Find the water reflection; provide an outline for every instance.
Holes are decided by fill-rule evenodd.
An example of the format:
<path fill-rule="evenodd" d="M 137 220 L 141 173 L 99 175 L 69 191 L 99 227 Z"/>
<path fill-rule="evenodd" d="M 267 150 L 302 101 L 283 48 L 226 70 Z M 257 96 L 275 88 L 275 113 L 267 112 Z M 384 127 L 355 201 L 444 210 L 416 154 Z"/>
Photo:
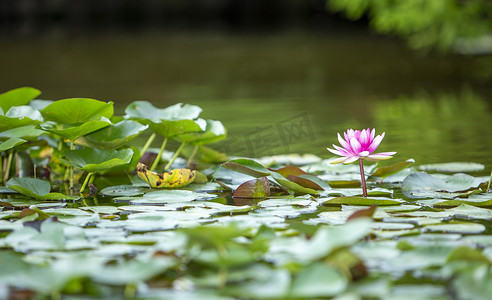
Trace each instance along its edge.
<path fill-rule="evenodd" d="M 2 91 L 22 86 L 33 86 L 43 91 L 42 99 L 60 99 L 70 97 L 87 97 L 115 101 L 116 114 L 121 114 L 128 103 L 135 100 L 148 100 L 161 108 L 182 101 L 204 108 L 203 117 L 221 120 L 229 130 L 229 139 L 215 147 L 228 153 L 247 156 L 259 156 L 291 152 L 312 153 L 329 157 L 326 147 L 336 142 L 336 133 L 351 128 L 377 127 L 378 132 L 386 131 L 387 135 L 379 151 L 398 151 L 396 159 L 414 158 L 420 163 L 455 161 L 478 161 L 492 167 L 490 131 L 492 127 L 490 72 L 480 72 L 489 58 L 422 56 L 407 49 L 404 43 L 358 31 L 352 33 L 334 34 L 290 33 L 271 35 L 231 35 L 216 33 L 199 34 L 191 33 L 100 36 L 61 39 L 44 37 L 39 39 L 10 41 L 0 48 L 0 87 Z M 469 86 L 474 92 L 462 92 L 463 86 Z M 426 90 L 429 94 L 415 94 L 415 90 Z"/>

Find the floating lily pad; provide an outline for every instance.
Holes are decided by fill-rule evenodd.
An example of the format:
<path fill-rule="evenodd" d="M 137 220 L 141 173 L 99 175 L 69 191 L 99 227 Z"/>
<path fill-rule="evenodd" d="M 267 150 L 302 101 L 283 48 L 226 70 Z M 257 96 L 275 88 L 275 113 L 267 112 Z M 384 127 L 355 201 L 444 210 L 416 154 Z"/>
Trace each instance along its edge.
<path fill-rule="evenodd" d="M 141 195 L 144 193 L 142 187 L 139 187 L 131 185 L 120 185 L 116 186 L 113 186 L 107 187 L 101 190 L 100 193 L 106 196 L 134 196 Z"/>
<path fill-rule="evenodd" d="M 68 164 L 78 169 L 91 173 L 99 172 L 105 170 L 118 166 L 130 163 L 133 153 L 132 149 L 112 150 L 102 150 L 90 148 L 83 148 L 85 149 L 71 150 L 63 152 L 64 157 L 63 161 Z"/>
<path fill-rule="evenodd" d="M 424 171 L 430 171 L 450 173 L 469 172 L 475 172 L 484 170 L 485 166 L 483 164 L 471 162 L 454 162 L 450 163 L 446 163 L 432 164 L 420 165 L 417 169 Z"/>
<path fill-rule="evenodd" d="M 248 159 L 236 159 L 222 164 L 222 166 L 228 169 L 258 178 L 261 177 L 267 176 L 272 173 L 262 165 L 254 160 Z"/>
<path fill-rule="evenodd" d="M 401 162 L 396 163 L 390 166 L 380 167 L 373 171 L 371 175 L 369 176 L 384 178 L 390 176 L 399 172 L 409 167 L 410 166 L 415 163 L 415 159 L 408 159 L 408 160 Z"/>
<path fill-rule="evenodd" d="M 316 190 L 323 190 L 327 191 L 332 189 L 331 188 L 327 183 L 316 176 L 307 174 L 303 175 L 297 175 L 299 176 L 291 175 L 287 176 L 287 179 L 296 183 L 304 187 Z"/>
<path fill-rule="evenodd" d="M 264 198 L 270 196 L 270 183 L 266 177 L 260 177 L 260 178 L 247 181 L 239 186 L 233 193 L 233 197 L 242 198 Z"/>
<path fill-rule="evenodd" d="M 277 173 L 273 172 L 272 174 L 271 172 L 271 177 L 280 185 L 285 188 L 297 194 L 308 194 L 315 195 L 320 193 L 316 190 L 302 186 L 299 184 L 295 182 L 289 180 Z"/>
<path fill-rule="evenodd" d="M 86 122 L 99 120 L 103 117 L 108 119 L 113 116 L 113 102 L 105 102 L 93 99 L 85 98 L 73 98 L 69 99 L 65 99 L 56 101 L 42 109 L 41 112 L 46 121 L 53 121 L 62 124 L 81 124 Z"/>
<path fill-rule="evenodd" d="M 454 222 L 456 223 L 442 224 L 428 225 L 423 228 L 427 231 L 438 232 L 456 233 L 469 234 L 476 234 L 485 231 L 486 227 L 482 224 L 477 223 L 463 222 Z"/>
<path fill-rule="evenodd" d="M 16 106 L 20 106 L 29 104 L 29 102 L 39 96 L 42 93 L 39 90 L 31 87 L 23 87 L 11 90 L 0 94 L 0 108 L 4 111 L 8 111 L 11 107 Z"/>
<path fill-rule="evenodd" d="M 125 145 L 137 137 L 148 128 L 148 125 L 142 125 L 136 121 L 126 120 L 118 123 L 110 125 L 104 128 L 81 137 L 75 141 L 77 143 L 87 147 L 91 147 L 108 150 L 113 150 Z"/>
<path fill-rule="evenodd" d="M 373 198 L 361 197 L 357 197 L 351 196 L 353 197 L 336 197 L 329 200 L 323 202 L 323 205 L 360 205 L 369 206 L 373 205 L 384 206 L 397 205 L 403 203 L 403 200 L 394 199 L 386 198 Z"/>
<path fill-rule="evenodd" d="M 462 173 L 452 175 L 444 179 L 444 180 L 428 174 L 424 172 L 417 173 L 414 173 L 405 178 L 402 184 L 402 191 L 405 196 L 412 199 L 425 198 L 431 198 L 436 197 L 436 193 L 449 192 L 459 192 L 466 191 L 470 189 L 477 188 L 482 182 L 482 180 Z"/>
<path fill-rule="evenodd" d="M 70 196 L 64 195 L 60 193 L 50 193 L 51 189 L 51 186 L 49 182 L 40 179 L 34 178 L 29 178 L 12 178 L 8 181 L 6 185 L 8 188 L 16 191 L 31 198 L 38 200 L 72 200 L 79 199 L 79 196 Z"/>

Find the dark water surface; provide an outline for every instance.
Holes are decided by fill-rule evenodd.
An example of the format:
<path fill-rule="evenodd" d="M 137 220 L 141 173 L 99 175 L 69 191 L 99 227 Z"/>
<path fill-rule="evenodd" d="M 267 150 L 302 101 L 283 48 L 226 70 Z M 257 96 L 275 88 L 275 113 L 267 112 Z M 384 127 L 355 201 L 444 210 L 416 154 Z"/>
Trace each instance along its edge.
<path fill-rule="evenodd" d="M 336 133 L 351 128 L 376 127 L 378 133 L 387 132 L 379 151 L 398 151 L 396 159 L 416 158 L 418 164 L 435 162 L 470 161 L 484 163 L 489 171 L 492 165 L 492 58 L 428 54 L 412 52 L 402 42 L 357 31 L 332 34 L 293 32 L 267 35 L 200 33 L 125 35 L 68 38 L 46 37 L 29 40 L 4 39 L 0 48 L 0 87 L 2 91 L 22 86 L 32 86 L 44 91 L 41 98 L 53 100 L 74 97 L 88 97 L 115 102 L 117 114 L 122 114 L 127 104 L 135 100 L 148 100 L 163 108 L 179 101 L 199 105 L 204 109 L 203 117 L 221 120 L 229 130 L 229 138 L 215 147 L 230 154 L 256 156 L 296 152 L 330 156 L 325 148 L 337 142 Z"/>

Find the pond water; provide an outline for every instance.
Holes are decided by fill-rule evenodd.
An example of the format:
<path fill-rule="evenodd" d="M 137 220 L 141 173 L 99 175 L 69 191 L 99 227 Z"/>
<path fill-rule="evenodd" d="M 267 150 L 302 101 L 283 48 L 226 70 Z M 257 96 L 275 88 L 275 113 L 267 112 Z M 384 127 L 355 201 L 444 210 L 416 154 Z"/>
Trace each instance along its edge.
<path fill-rule="evenodd" d="M 199 105 L 204 109 L 203 117 L 221 120 L 229 130 L 229 138 L 215 147 L 230 154 L 254 157 L 292 152 L 317 154 L 323 157 L 331 156 L 325 148 L 336 142 L 336 133 L 351 128 L 376 127 L 378 133 L 385 131 L 386 136 L 380 151 L 397 151 L 397 159 L 415 158 L 418 164 L 455 161 L 472 161 L 486 164 L 485 175 L 491 167 L 492 91 L 491 57 L 468 57 L 419 53 L 409 50 L 403 42 L 357 30 L 338 33 L 316 33 L 294 32 L 259 35 L 255 34 L 185 33 L 173 34 L 149 33 L 142 35 L 121 35 L 65 38 L 48 36 L 32 39 L 5 39 L 0 52 L 0 86 L 2 91 L 22 86 L 33 86 L 43 91 L 42 99 L 59 99 L 73 97 L 88 97 L 115 102 L 117 114 L 122 114 L 127 104 L 135 100 L 148 100 L 161 107 L 181 102 Z"/>

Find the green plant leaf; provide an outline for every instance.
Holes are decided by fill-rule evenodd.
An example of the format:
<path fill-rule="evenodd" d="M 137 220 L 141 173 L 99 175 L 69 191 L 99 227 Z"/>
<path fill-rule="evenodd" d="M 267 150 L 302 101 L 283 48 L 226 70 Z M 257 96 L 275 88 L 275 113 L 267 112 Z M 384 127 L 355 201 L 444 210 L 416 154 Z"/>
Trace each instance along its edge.
<path fill-rule="evenodd" d="M 444 179 L 441 179 L 423 172 L 420 172 L 411 174 L 404 179 L 402 185 L 402 193 L 407 197 L 412 199 L 427 198 L 434 198 L 432 197 L 440 198 L 436 195 L 442 194 L 442 192 L 447 192 L 449 193 L 467 191 L 467 190 L 477 188 L 482 182 L 482 180 L 463 173 L 460 173 L 449 176 Z"/>
<path fill-rule="evenodd" d="M 297 175 L 299 176 L 291 175 L 287 176 L 287 179 L 296 183 L 304 187 L 313 189 L 318 190 L 331 190 L 331 188 L 327 183 L 316 176 L 307 174 L 303 175 Z"/>
<path fill-rule="evenodd" d="M 407 168 L 416 162 L 415 161 L 414 159 L 409 159 L 404 161 L 396 163 L 390 166 L 380 167 L 373 171 L 371 175 L 369 176 L 376 177 L 385 178 L 392 175 L 397 173 Z"/>
<path fill-rule="evenodd" d="M 24 178 L 12 178 L 7 182 L 6 186 L 11 189 L 19 193 L 34 199 L 39 200 L 72 200 L 80 198 L 79 196 L 70 196 L 64 195 L 60 193 L 50 193 L 51 189 L 51 186 L 49 182 L 40 179 L 34 178 L 30 178 L 26 177 Z"/>
<path fill-rule="evenodd" d="M 418 169 L 424 171 L 430 171 L 450 173 L 467 172 L 475 172 L 480 171 L 485 169 L 485 166 L 483 164 L 471 162 L 454 162 L 450 163 L 428 164 L 418 166 Z"/>
<path fill-rule="evenodd" d="M 192 120 L 198 118 L 202 110 L 200 107 L 193 105 L 178 103 L 174 105 L 161 109 L 157 108 L 147 101 L 133 101 L 125 110 L 125 119 L 137 119 L 145 123 L 149 121 L 153 122 L 158 123 L 163 120 L 183 120 L 187 119 Z"/>
<path fill-rule="evenodd" d="M 19 145 L 26 143 L 27 141 L 23 139 L 17 138 L 13 137 L 15 138 L 11 138 L 4 142 L 0 143 L 0 151 L 6 151 L 11 149 Z"/>
<path fill-rule="evenodd" d="M 80 137 L 101 129 L 112 124 L 107 118 L 103 117 L 101 119 L 88 121 L 82 124 L 78 125 L 66 125 L 62 127 L 64 128 L 59 128 L 56 123 L 52 122 L 46 122 L 39 125 L 41 129 L 61 136 L 70 140 L 75 140 Z"/>
<path fill-rule="evenodd" d="M 0 137 L 14 138 L 20 138 L 32 140 L 44 133 L 44 131 L 37 129 L 36 130 L 36 125 L 26 125 L 28 126 L 23 126 L 0 132 Z"/>
<path fill-rule="evenodd" d="M 104 128 L 81 137 L 74 142 L 87 147 L 91 147 L 108 150 L 116 149 L 123 146 L 140 135 L 143 131 L 147 129 L 149 125 L 142 125 L 135 121 L 129 120 L 125 120 L 115 124 L 110 125 Z"/>
<path fill-rule="evenodd" d="M 236 159 L 222 164 L 222 166 L 233 171 L 234 171 L 255 177 L 257 178 L 267 176 L 272 173 L 262 165 L 254 160 L 248 159 Z"/>
<path fill-rule="evenodd" d="M 29 104 L 29 102 L 37 97 L 41 94 L 41 91 L 31 87 L 23 87 L 15 89 L 0 94 L 0 108 L 4 111 L 8 111 L 11 107 L 16 106 L 20 106 Z"/>
<path fill-rule="evenodd" d="M 260 177 L 260 178 L 247 181 L 240 185 L 233 193 L 233 197 L 242 198 L 264 198 L 270 196 L 270 183 L 266 177 Z"/>
<path fill-rule="evenodd" d="M 348 285 L 348 281 L 337 269 L 322 263 L 316 263 L 310 265 L 302 270 L 293 281 L 290 293 L 290 296 L 297 298 L 308 298 L 329 297 L 337 295 L 344 291 Z"/>
<path fill-rule="evenodd" d="M 278 184 L 291 191 L 292 191 L 297 194 L 310 194 L 314 195 L 319 194 L 319 192 L 311 188 L 307 188 L 287 179 L 278 173 L 273 172 L 272 171 L 271 176 Z"/>
<path fill-rule="evenodd" d="M 79 124 L 91 121 L 99 120 L 103 117 L 108 119 L 113 116 L 113 102 L 105 102 L 93 99 L 85 98 L 70 98 L 56 101 L 42 109 L 41 112 L 46 121 L 53 121 L 62 124 Z"/>
<path fill-rule="evenodd" d="M 157 133 L 165 137 L 169 138 L 174 137 L 181 134 L 192 132 L 196 132 L 203 131 L 204 128 L 201 127 L 200 124 L 193 120 L 186 119 L 184 120 L 162 120 L 157 123 L 151 122 L 149 125 L 152 130 Z"/>
<path fill-rule="evenodd" d="M 62 160 L 66 163 L 78 169 L 91 173 L 99 172 L 105 170 L 118 166 L 130 163 L 134 151 L 130 149 L 114 150 L 102 150 L 90 148 L 85 148 L 83 149 L 63 151 L 64 158 Z"/>
<path fill-rule="evenodd" d="M 195 145 L 202 145 L 211 143 L 216 142 L 223 139 L 227 137 L 227 130 L 220 121 L 199 119 L 196 121 L 204 130 L 202 131 L 190 132 L 177 135 L 175 139 L 181 142 L 189 143 Z"/>
<path fill-rule="evenodd" d="M 323 205 L 356 205 L 369 206 L 374 205 L 383 206 L 398 205 L 404 202 L 403 201 L 399 201 L 395 199 L 385 198 L 375 198 L 359 197 L 353 196 L 351 197 L 336 197 L 327 201 L 323 202 Z"/>

